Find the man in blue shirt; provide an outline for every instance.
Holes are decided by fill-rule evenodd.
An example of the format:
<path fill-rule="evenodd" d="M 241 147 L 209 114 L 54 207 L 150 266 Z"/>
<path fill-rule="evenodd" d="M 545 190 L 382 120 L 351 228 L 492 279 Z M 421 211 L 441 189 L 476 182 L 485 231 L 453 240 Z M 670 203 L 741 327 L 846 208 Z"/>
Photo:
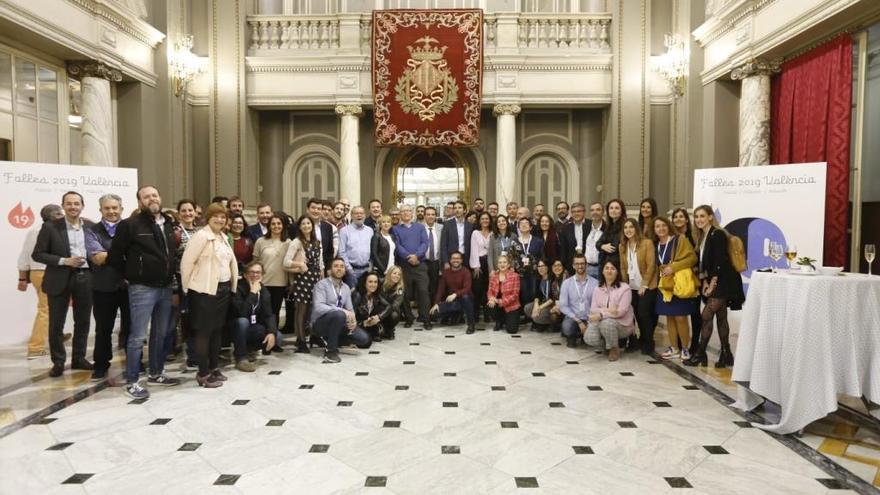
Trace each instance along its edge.
<path fill-rule="evenodd" d="M 395 250 L 397 265 L 401 266 L 407 291 L 407 296 L 404 304 L 408 304 L 412 297 L 416 298 L 419 310 L 419 317 L 423 321 L 425 330 L 430 330 L 432 327 L 429 312 L 428 275 L 426 266 L 423 262 L 429 246 L 428 235 L 424 227 L 413 223 L 413 208 L 407 204 L 400 207 L 401 217 L 401 223 L 393 227 L 391 231 L 396 245 Z M 412 321 L 406 321 L 405 327 L 412 327 Z"/>
<path fill-rule="evenodd" d="M 365 216 L 365 209 L 361 206 L 355 206 L 351 211 L 351 223 L 343 227 L 339 232 L 338 256 L 345 261 L 346 268 L 345 283 L 353 290 L 361 276 L 369 270 L 371 247 L 371 241 L 374 230 L 364 224 Z"/>
<path fill-rule="evenodd" d="M 340 363 L 338 352 L 340 343 L 344 344 L 353 343 L 360 347 L 370 347 L 370 337 L 364 330 L 357 327 L 351 297 L 351 289 L 342 282 L 345 274 L 345 261 L 338 257 L 333 259 L 329 270 L 330 276 L 319 281 L 313 289 L 312 309 L 310 318 L 311 328 L 326 340 L 326 346 L 323 363 Z"/>
<path fill-rule="evenodd" d="M 573 348 L 577 346 L 577 342 L 586 332 L 589 322 L 589 315 L 593 291 L 599 286 L 595 278 L 587 276 L 587 263 L 584 255 L 578 252 L 573 259 L 573 265 L 575 272 L 575 276 L 570 277 L 564 281 L 560 289 L 559 307 L 564 316 L 562 324 L 562 333 L 567 337 L 567 346 Z"/>

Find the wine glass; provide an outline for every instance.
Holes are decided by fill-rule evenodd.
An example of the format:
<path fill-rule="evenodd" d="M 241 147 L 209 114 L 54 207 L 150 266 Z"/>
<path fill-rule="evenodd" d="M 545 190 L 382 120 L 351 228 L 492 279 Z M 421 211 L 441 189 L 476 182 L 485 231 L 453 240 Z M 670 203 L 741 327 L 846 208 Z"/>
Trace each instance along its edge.
<path fill-rule="evenodd" d="M 875 258 L 876 253 L 876 249 L 874 244 L 866 244 L 864 248 L 864 255 L 867 262 L 869 266 L 868 265 L 869 270 L 868 274 L 872 276 L 872 264 Z"/>
<path fill-rule="evenodd" d="M 770 247 L 770 256 L 774 261 L 772 268 L 773 273 L 777 273 L 777 269 L 776 265 L 783 256 L 783 248 L 781 244 L 775 242 L 771 242 Z"/>
<path fill-rule="evenodd" d="M 797 252 L 798 250 L 796 244 L 790 242 L 786 247 L 785 252 L 785 256 L 789 263 L 789 267 L 791 267 L 791 263 L 794 262 L 797 256 Z"/>

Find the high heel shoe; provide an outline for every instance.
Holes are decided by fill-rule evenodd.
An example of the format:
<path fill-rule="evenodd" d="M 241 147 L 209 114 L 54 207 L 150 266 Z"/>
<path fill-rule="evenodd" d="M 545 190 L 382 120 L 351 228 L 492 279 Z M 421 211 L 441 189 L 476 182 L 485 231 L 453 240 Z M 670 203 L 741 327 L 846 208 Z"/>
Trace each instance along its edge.
<path fill-rule="evenodd" d="M 734 357 L 730 348 L 728 344 L 728 346 L 723 346 L 720 353 L 718 362 L 716 362 L 715 367 L 717 369 L 722 369 L 734 365 Z"/>
<path fill-rule="evenodd" d="M 682 362 L 686 366 L 708 366 L 708 358 L 704 350 L 698 350 L 698 352 L 694 354 L 688 359 Z"/>

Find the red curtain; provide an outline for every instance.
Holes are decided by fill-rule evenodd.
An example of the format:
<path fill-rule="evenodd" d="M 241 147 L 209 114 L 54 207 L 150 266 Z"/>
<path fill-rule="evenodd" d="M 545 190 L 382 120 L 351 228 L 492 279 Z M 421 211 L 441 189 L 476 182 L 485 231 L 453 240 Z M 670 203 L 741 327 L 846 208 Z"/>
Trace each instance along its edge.
<path fill-rule="evenodd" d="M 853 71 L 852 60 L 852 38 L 848 35 L 843 35 L 781 65 L 781 73 L 773 79 L 771 89 L 771 163 L 778 164 L 828 162 L 824 243 L 824 264 L 828 266 L 844 266 L 846 261 L 847 219 L 849 196 L 850 139 Z"/>

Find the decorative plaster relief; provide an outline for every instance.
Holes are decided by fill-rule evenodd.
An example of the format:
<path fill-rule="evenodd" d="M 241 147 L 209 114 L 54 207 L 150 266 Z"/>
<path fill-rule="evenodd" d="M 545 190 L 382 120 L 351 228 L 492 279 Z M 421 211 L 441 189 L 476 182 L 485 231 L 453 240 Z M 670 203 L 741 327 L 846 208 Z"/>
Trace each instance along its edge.
<path fill-rule="evenodd" d="M 350 74 L 340 74 L 338 77 L 337 86 L 339 90 L 353 90 L 357 91 L 359 88 L 359 76 Z"/>
<path fill-rule="evenodd" d="M 496 78 L 496 86 L 498 90 L 505 89 L 517 89 L 517 79 L 516 75 L 510 74 L 501 75 L 499 74 Z"/>
<path fill-rule="evenodd" d="M 111 47 L 115 48 L 117 44 L 117 32 L 110 28 L 105 27 L 102 31 L 101 38 L 101 42 Z"/>

